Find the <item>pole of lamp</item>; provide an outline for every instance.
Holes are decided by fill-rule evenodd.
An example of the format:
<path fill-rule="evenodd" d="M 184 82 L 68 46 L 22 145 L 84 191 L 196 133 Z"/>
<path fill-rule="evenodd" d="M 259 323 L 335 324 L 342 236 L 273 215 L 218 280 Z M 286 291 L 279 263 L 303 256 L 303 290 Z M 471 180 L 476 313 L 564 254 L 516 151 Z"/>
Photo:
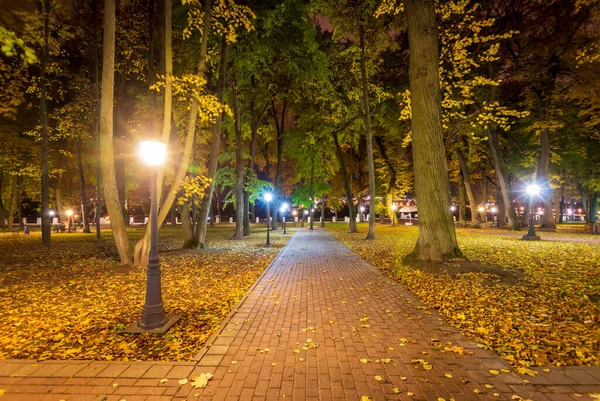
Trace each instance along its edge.
<path fill-rule="evenodd" d="M 266 246 L 270 246 L 270 214 L 269 203 L 267 200 L 266 204 L 267 218 L 267 237 Z"/>
<path fill-rule="evenodd" d="M 286 234 L 286 225 L 285 214 L 282 213 L 283 227 L 283 233 Z"/>
<path fill-rule="evenodd" d="M 166 320 L 165 312 L 162 299 L 160 262 L 158 252 L 158 236 L 157 211 L 158 207 L 157 190 L 157 167 L 154 166 L 151 181 L 151 205 L 150 218 L 151 240 L 147 272 L 147 282 L 145 303 L 143 309 L 141 319 L 138 325 L 141 329 L 148 330 L 163 326 Z"/>
<path fill-rule="evenodd" d="M 539 192 L 539 188 L 534 183 L 533 185 L 529 185 L 527 191 L 530 195 L 530 213 L 529 226 L 528 233 L 522 237 L 522 240 L 533 241 L 541 240 L 541 238 L 536 234 L 535 229 L 534 221 L 535 217 L 534 204 L 534 196 Z"/>

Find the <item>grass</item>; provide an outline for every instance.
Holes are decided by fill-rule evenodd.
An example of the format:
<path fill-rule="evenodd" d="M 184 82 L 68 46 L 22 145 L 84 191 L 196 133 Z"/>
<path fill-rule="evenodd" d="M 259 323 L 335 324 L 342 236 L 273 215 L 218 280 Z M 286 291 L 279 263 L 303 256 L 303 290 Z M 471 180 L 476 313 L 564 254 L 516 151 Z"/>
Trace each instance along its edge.
<path fill-rule="evenodd" d="M 399 281 L 463 332 L 477 340 L 481 345 L 492 349 L 515 366 L 556 365 L 600 365 L 600 248 L 596 243 L 561 241 L 548 241 L 530 242 L 506 235 L 502 230 L 479 232 L 475 230 L 457 230 L 459 245 L 470 262 L 452 261 L 432 268 L 431 264 L 409 265 L 402 261 L 413 249 L 417 239 L 418 227 L 377 226 L 376 241 L 365 241 L 366 225 L 359 225 L 360 234 L 349 234 L 345 224 L 329 224 L 328 230 L 361 257 Z M 543 233 L 541 237 L 553 239 L 566 236 L 561 233 Z M 579 238 L 589 237 L 588 242 L 598 239 L 582 234 Z"/>
<path fill-rule="evenodd" d="M 43 247 L 39 236 L 12 238 L 0 238 L 0 270 L 2 274 L 0 289 L 0 358 L 120 360 L 191 360 L 228 314 L 292 235 L 293 228 L 284 236 L 280 230 L 271 233 L 272 246 L 265 249 L 265 227 L 253 226 L 253 235 L 241 241 L 232 241 L 233 226 L 225 224 L 208 231 L 209 248 L 202 251 L 175 251 L 183 245 L 179 228 L 168 228 L 160 231 L 159 247 L 161 252 L 163 299 L 167 314 L 181 315 L 181 320 L 163 336 L 144 334 L 139 335 L 123 334 L 123 329 L 139 319 L 144 300 L 145 288 L 145 270 L 137 268 L 119 266 L 109 230 L 103 234 L 104 240 L 99 246 L 95 241 L 95 234 L 53 234 L 50 248 Z M 142 237 L 143 231 L 133 229 L 128 232 L 132 242 Z"/>

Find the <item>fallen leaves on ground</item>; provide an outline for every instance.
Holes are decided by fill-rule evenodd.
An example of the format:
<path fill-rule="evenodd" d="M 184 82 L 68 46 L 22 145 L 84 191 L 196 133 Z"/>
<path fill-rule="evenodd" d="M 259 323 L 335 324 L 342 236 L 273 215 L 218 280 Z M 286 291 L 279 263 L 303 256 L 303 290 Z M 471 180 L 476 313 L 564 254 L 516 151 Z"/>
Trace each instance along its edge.
<path fill-rule="evenodd" d="M 329 225 L 327 229 L 358 255 L 403 284 L 431 308 L 435 309 L 463 332 L 497 353 L 516 367 L 547 365 L 600 365 L 600 276 L 598 272 L 600 265 L 600 247 L 589 242 L 534 241 L 526 242 L 514 237 L 504 235 L 505 231 L 481 234 L 473 230 L 467 231 L 457 230 L 459 245 L 469 261 L 468 270 L 451 261 L 436 268 L 424 266 L 414 267 L 404 263 L 403 258 L 414 250 L 418 231 L 417 227 L 400 227 L 378 226 L 375 241 L 364 241 L 362 233 L 354 235 L 347 232 L 347 225 Z"/>
<path fill-rule="evenodd" d="M 108 232 L 103 233 L 104 240 L 100 247 L 95 243 L 95 234 L 57 234 L 52 236 L 52 245 L 47 248 L 42 245 L 39 237 L 0 239 L 0 254 L 1 288 L 8 290 L 0 293 L 0 359 L 13 358 L 113 360 L 191 360 L 200 350 L 202 346 L 275 256 L 290 236 L 275 232 L 271 234 L 272 247 L 264 249 L 264 233 L 259 233 L 241 241 L 229 240 L 233 233 L 231 227 L 208 229 L 209 249 L 201 251 L 181 251 L 161 253 L 162 285 L 164 306 L 168 315 L 181 315 L 180 321 L 164 335 L 146 334 L 122 334 L 125 328 L 139 320 L 144 301 L 146 274 L 143 269 L 118 265 L 111 257 L 115 255 L 114 246 Z M 160 231 L 159 250 L 175 250 L 182 244 L 180 229 L 166 229 Z M 130 230 L 130 239 L 140 238 L 143 230 Z"/>

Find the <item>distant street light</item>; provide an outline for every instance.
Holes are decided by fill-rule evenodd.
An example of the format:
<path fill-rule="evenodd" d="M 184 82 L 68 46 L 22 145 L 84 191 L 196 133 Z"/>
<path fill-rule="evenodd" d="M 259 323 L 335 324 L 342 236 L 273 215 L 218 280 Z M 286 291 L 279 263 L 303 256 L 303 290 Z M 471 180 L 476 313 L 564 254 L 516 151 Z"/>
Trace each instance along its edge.
<path fill-rule="evenodd" d="M 293 222 L 293 226 L 296 227 L 296 222 L 297 210 L 293 210 L 292 214 L 293 214 L 294 217 Z"/>
<path fill-rule="evenodd" d="M 140 144 L 140 150 L 139 155 L 141 159 L 147 166 L 151 167 L 151 197 L 150 220 L 150 247 L 147 271 L 147 280 L 145 302 L 141 316 L 141 320 L 137 324 L 138 330 L 163 333 L 173 326 L 179 318 L 178 316 L 167 317 L 163 305 L 161 283 L 161 275 L 160 262 L 158 252 L 158 207 L 157 186 L 158 167 L 162 165 L 166 159 L 166 144 L 156 141 L 142 141 Z M 135 332 L 135 327 L 128 330 Z"/>
<path fill-rule="evenodd" d="M 266 246 L 270 246 L 270 211 L 269 206 L 270 208 L 270 203 L 272 200 L 272 193 L 268 192 L 264 194 L 264 201 L 266 202 L 267 222 L 267 235 Z"/>
<path fill-rule="evenodd" d="M 450 209 L 453 213 L 456 209 L 456 207 L 455 206 L 451 206 Z"/>
<path fill-rule="evenodd" d="M 540 240 L 541 238 L 536 235 L 534 221 L 535 217 L 534 204 L 534 197 L 538 195 L 540 191 L 540 187 L 534 183 L 528 185 L 526 189 L 527 194 L 530 196 L 530 210 L 529 229 L 527 234 L 522 237 L 522 240 L 526 240 L 530 241 L 535 240 Z"/>
<path fill-rule="evenodd" d="M 392 204 L 391 207 L 392 210 L 391 223 L 392 226 L 395 226 L 396 214 L 397 206 L 396 204 Z"/>

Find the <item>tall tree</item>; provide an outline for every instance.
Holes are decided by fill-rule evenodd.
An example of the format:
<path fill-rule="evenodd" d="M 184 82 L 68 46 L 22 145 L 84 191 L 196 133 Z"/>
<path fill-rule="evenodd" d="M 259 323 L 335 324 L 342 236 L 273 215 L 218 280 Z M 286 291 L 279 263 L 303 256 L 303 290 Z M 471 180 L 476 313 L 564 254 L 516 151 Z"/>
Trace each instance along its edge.
<path fill-rule="evenodd" d="M 443 260 L 463 256 L 457 243 L 454 225 L 449 210 L 450 204 L 449 187 L 441 115 L 441 97 L 439 73 L 439 54 L 435 5 L 434 0 L 407 0 L 405 4 L 410 54 L 409 74 L 411 93 L 412 116 L 411 120 L 413 147 L 413 159 L 415 179 L 415 190 L 419 204 L 419 231 L 417 243 L 414 253 L 420 260 Z"/>
<path fill-rule="evenodd" d="M 102 172 L 104 197 L 110 218 L 111 227 L 122 266 L 131 264 L 131 258 L 129 252 L 129 244 L 124 217 L 121 210 L 115 174 L 113 128 L 114 77 L 115 67 L 115 31 L 116 27 L 115 14 L 115 0 L 105 0 L 104 15 L 104 26 L 101 105 L 100 120 L 100 153 L 102 161 Z"/>

